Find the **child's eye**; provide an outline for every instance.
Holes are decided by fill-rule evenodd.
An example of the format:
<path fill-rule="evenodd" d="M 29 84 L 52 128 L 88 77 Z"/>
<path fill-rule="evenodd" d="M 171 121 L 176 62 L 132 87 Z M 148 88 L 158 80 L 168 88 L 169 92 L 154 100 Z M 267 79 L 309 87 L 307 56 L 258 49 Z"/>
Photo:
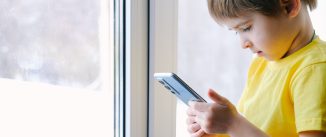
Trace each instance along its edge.
<path fill-rule="evenodd" d="M 252 26 L 247 26 L 240 28 L 235 31 L 236 35 L 240 33 L 249 32 L 251 30 Z"/>
<path fill-rule="evenodd" d="M 243 29 L 242 28 L 242 32 L 247 32 L 251 30 L 251 26 L 249 26 Z"/>

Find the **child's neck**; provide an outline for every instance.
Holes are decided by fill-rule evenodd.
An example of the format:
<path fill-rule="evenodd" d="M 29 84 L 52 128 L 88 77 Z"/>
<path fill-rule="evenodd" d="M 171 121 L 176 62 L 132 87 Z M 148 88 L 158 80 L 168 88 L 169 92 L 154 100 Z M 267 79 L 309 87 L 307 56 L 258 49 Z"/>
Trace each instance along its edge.
<path fill-rule="evenodd" d="M 288 51 L 284 56 L 283 58 L 284 58 L 290 55 L 304 47 L 310 43 L 311 43 L 315 36 L 315 32 L 313 28 L 313 26 L 310 19 L 308 11 L 306 9 L 306 11 L 302 13 L 301 17 L 299 19 L 301 23 L 299 25 L 300 30 L 299 31 L 295 37 L 291 45 L 291 46 Z"/>

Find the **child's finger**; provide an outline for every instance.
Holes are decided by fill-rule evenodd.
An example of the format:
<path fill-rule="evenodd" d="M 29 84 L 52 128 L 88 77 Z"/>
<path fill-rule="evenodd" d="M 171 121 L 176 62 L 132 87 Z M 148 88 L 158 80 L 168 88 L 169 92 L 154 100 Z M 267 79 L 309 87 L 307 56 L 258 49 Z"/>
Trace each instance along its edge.
<path fill-rule="evenodd" d="M 196 123 L 192 124 L 191 123 L 188 127 L 188 132 L 191 133 L 195 133 L 201 129 L 200 125 Z"/>
<path fill-rule="evenodd" d="M 188 123 L 186 124 L 191 124 L 196 123 L 195 117 L 191 116 L 192 117 L 188 117 L 186 121 Z"/>
<path fill-rule="evenodd" d="M 209 98 L 216 103 L 218 103 L 218 104 L 226 106 L 228 104 L 228 100 L 222 96 L 217 93 L 217 92 L 212 89 L 209 89 L 208 94 Z"/>
<path fill-rule="evenodd" d="M 196 116 L 196 114 L 195 110 L 191 109 L 193 108 L 188 108 L 187 111 L 187 115 L 190 116 Z"/>
<path fill-rule="evenodd" d="M 201 129 L 199 130 L 195 133 L 191 134 L 191 137 L 201 137 L 206 133 Z"/>
<path fill-rule="evenodd" d="M 206 103 L 202 102 L 198 102 L 190 101 L 189 104 L 190 108 L 196 110 L 194 111 L 205 112 L 209 107 L 210 106 Z"/>
<path fill-rule="evenodd" d="M 205 122 L 205 114 L 207 113 L 201 113 L 195 116 L 195 122 L 199 124 L 199 125 L 203 125 Z"/>

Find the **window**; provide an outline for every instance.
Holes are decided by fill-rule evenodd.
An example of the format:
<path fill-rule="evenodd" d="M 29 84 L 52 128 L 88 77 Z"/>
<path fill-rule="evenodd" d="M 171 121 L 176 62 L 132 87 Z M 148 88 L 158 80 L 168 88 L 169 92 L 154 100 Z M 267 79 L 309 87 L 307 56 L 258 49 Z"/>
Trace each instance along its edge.
<path fill-rule="evenodd" d="M 316 31 L 316 33 L 321 39 L 325 41 L 326 39 L 326 28 L 325 28 L 326 26 L 324 25 L 326 22 L 324 19 L 323 21 L 323 13 L 325 13 L 326 11 L 326 1 L 317 0 L 319 1 L 318 2 L 317 9 L 314 10 L 310 13 L 313 25 Z"/>
<path fill-rule="evenodd" d="M 107 0 L 30 0 L 26 1 L 16 0 L 4 0 L 0 2 L 0 72 L 0 130 L 1 128 L 0 136 L 10 136 L 14 137 L 25 136 L 41 137 L 48 136 L 59 136 L 64 137 L 77 136 L 82 137 L 97 136 L 95 137 L 113 136 L 114 126 L 113 118 L 114 114 L 114 74 L 113 19 L 113 1 Z"/>

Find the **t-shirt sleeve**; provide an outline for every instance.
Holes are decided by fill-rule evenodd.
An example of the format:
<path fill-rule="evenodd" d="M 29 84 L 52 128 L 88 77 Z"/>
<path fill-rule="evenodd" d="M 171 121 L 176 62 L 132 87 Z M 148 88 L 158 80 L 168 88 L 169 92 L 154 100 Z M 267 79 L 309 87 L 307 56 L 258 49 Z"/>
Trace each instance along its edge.
<path fill-rule="evenodd" d="M 294 106 L 295 119 L 297 131 L 298 132 L 314 130 L 321 131 L 326 131 L 326 63 L 317 63 L 319 64 L 314 64 L 307 67 L 303 69 L 297 74 L 295 76 L 290 87 L 291 89 L 291 93 L 292 99 Z"/>

